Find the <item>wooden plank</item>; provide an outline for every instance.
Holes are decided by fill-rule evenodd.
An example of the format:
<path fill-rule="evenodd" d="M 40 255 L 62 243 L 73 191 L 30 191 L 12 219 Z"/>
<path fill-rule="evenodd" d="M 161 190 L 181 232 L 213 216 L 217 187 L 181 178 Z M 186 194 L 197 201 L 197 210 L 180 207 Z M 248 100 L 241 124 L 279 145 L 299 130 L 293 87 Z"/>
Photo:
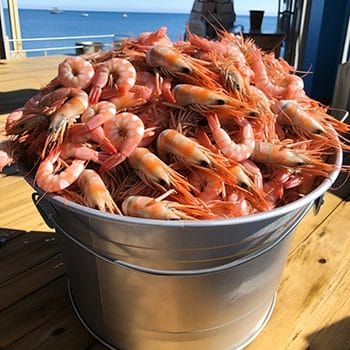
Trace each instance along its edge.
<path fill-rule="evenodd" d="M 7 350 L 38 349 L 44 350 L 79 349 L 85 349 L 96 342 L 96 341 L 83 327 L 78 319 L 75 315 L 72 308 L 70 306 L 61 310 L 51 319 L 40 327 L 36 329 L 28 335 L 9 346 Z"/>
<path fill-rule="evenodd" d="M 1 312 L 0 325 L 0 349 L 6 349 L 11 345 L 51 320 L 55 314 L 68 307 L 70 303 L 68 296 L 66 279 L 65 277 L 61 277 L 56 280 L 45 287 L 28 296 L 24 299 Z"/>
<path fill-rule="evenodd" d="M 49 228 L 44 222 L 31 199 L 31 195 L 34 191 L 22 177 L 17 175 L 11 176 L 0 175 L 0 198 L 6 198 L 6 201 L 0 201 L 0 219 L 1 227 L 5 229 L 10 229 L 15 228 L 18 230 L 30 231 L 31 230 L 35 231 L 52 232 L 53 230 Z"/>
<path fill-rule="evenodd" d="M 3 283 L 30 269 L 54 256 L 56 256 L 60 251 L 59 247 L 56 241 L 56 234 L 48 235 L 47 233 L 39 232 L 31 232 L 19 236 L 10 241 L 0 248 L 0 262 L 1 266 L 0 273 L 0 283 Z"/>
<path fill-rule="evenodd" d="M 337 303 L 337 287 L 342 285 L 342 281 L 346 275 L 348 289 L 350 279 L 347 273 L 350 260 L 349 254 L 350 248 L 350 223 L 348 217 L 350 207 L 349 196 L 348 201 L 342 202 L 332 214 L 308 238 L 300 244 L 296 250 L 289 255 L 288 262 L 283 274 L 282 280 L 278 289 L 278 295 L 276 309 L 266 327 L 254 342 L 246 349 L 305 349 L 308 345 L 308 334 L 317 333 L 320 325 L 339 316 L 334 313 L 335 309 L 324 309 L 324 303 Z M 344 317 L 350 317 L 350 308 L 342 310 Z M 349 344 L 343 343 L 339 349 L 346 349 Z M 338 293 L 344 293 L 344 290 L 338 289 Z M 323 320 L 319 317 L 323 314 Z M 338 329 L 336 332 L 342 331 Z"/>
<path fill-rule="evenodd" d="M 43 262 L 5 282 L 0 284 L 0 311 L 19 301 L 21 299 L 41 288 L 61 276 L 65 273 L 61 253 Z"/>

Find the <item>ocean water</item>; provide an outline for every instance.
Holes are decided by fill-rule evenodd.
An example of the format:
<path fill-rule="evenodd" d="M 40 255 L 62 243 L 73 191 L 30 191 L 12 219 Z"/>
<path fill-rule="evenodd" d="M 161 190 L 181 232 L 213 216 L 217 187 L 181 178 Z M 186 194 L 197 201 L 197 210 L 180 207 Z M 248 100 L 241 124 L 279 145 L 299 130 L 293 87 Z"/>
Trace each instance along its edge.
<path fill-rule="evenodd" d="M 47 10 L 38 10 L 20 9 L 19 11 L 22 39 L 33 38 L 41 38 L 114 34 L 118 37 L 135 36 L 146 31 L 153 31 L 164 25 L 168 28 L 168 35 L 172 41 L 184 38 L 186 24 L 189 19 L 189 14 L 155 13 L 139 13 L 133 12 L 125 14 L 120 12 L 96 12 L 74 11 L 64 11 L 59 14 L 52 14 Z M 100 38 L 96 39 L 72 39 L 49 41 L 51 40 L 39 41 L 23 42 L 23 48 L 26 49 L 75 46 L 75 43 L 80 41 L 95 41 L 102 42 L 107 50 L 113 39 L 111 38 Z M 263 21 L 262 28 L 262 32 L 274 32 L 276 28 L 276 17 L 265 16 Z M 235 25 L 242 26 L 243 31 L 249 31 L 249 16 L 243 16 L 237 15 Z M 57 51 L 47 51 L 47 55 L 58 54 L 74 54 L 76 49 L 65 49 Z M 10 35 L 7 10 L 5 9 L 6 32 Z M 27 53 L 27 56 L 35 56 L 44 55 L 44 51 Z M 82 13 L 87 13 L 89 16 L 82 16 Z"/>

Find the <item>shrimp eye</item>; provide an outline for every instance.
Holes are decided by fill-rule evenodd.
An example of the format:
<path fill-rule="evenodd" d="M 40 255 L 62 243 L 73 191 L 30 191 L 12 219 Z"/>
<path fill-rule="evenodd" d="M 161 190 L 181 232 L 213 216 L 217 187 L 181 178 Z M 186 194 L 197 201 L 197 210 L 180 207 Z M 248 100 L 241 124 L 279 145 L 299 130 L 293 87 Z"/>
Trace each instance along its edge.
<path fill-rule="evenodd" d="M 318 128 L 315 132 L 315 134 L 319 135 L 323 133 L 323 130 L 319 129 Z"/>
<path fill-rule="evenodd" d="M 244 189 L 248 189 L 249 187 L 250 186 L 246 183 L 244 182 L 240 182 L 242 183 L 238 183 L 240 184 L 238 185 Z"/>
<path fill-rule="evenodd" d="M 188 74 L 191 73 L 191 69 L 188 67 L 183 67 L 182 69 L 182 73 Z"/>
<path fill-rule="evenodd" d="M 208 168 L 209 167 L 209 163 L 207 161 L 203 160 L 201 162 L 200 160 L 200 165 L 203 167 Z"/>
<path fill-rule="evenodd" d="M 164 179 L 161 179 L 157 182 L 163 187 L 167 187 L 168 184 L 167 183 Z"/>
<path fill-rule="evenodd" d="M 256 117 L 257 115 L 257 113 L 253 111 L 249 112 L 248 116 L 252 117 Z"/>
<path fill-rule="evenodd" d="M 225 100 L 221 99 L 218 99 L 216 102 L 217 105 L 225 105 L 226 104 Z"/>
<path fill-rule="evenodd" d="M 298 161 L 297 163 L 296 161 L 296 166 L 302 166 L 306 165 L 306 163 L 302 161 Z"/>

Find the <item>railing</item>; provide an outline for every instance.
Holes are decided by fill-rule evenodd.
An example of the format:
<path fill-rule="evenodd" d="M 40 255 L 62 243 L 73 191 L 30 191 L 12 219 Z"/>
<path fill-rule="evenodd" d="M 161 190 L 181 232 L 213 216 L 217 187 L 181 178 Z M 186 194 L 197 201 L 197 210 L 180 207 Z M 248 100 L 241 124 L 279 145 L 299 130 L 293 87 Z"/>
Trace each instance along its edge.
<path fill-rule="evenodd" d="M 6 38 L 9 53 L 11 57 L 13 56 L 27 53 L 42 52 L 45 57 L 49 51 L 55 51 L 77 49 L 82 49 L 87 46 L 77 43 L 73 46 L 64 46 L 44 47 L 24 49 L 19 49 L 15 50 L 10 48 L 15 43 L 31 42 L 35 42 L 69 40 L 75 40 L 98 39 L 111 39 L 109 43 L 98 43 L 105 47 L 112 47 L 113 43 L 127 37 L 127 35 L 121 34 L 105 34 L 101 35 L 93 35 L 79 36 L 57 37 L 34 38 L 30 38 L 12 39 Z"/>

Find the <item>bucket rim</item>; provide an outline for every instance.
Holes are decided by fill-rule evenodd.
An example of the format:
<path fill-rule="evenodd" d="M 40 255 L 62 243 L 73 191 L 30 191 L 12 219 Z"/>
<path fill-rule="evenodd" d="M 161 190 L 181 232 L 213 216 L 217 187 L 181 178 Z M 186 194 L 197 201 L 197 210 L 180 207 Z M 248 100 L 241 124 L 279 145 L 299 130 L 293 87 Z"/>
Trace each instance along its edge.
<path fill-rule="evenodd" d="M 214 219 L 194 220 L 168 220 L 134 217 L 123 215 L 123 216 L 94 209 L 75 203 L 56 194 L 50 193 L 46 193 L 34 184 L 33 176 L 23 175 L 26 180 L 43 198 L 60 206 L 71 210 L 80 214 L 84 213 L 90 217 L 97 217 L 101 220 L 112 221 L 128 224 L 143 225 L 159 227 L 188 228 L 195 228 L 242 225 L 255 222 L 267 220 L 282 216 L 306 206 L 322 196 L 332 185 L 336 181 L 341 169 L 343 158 L 343 152 L 341 148 L 335 148 L 334 170 L 312 191 L 303 197 L 285 205 L 275 208 L 271 210 L 243 216 L 231 218 Z M 19 164 L 19 169 L 22 174 L 26 174 L 24 167 Z"/>

